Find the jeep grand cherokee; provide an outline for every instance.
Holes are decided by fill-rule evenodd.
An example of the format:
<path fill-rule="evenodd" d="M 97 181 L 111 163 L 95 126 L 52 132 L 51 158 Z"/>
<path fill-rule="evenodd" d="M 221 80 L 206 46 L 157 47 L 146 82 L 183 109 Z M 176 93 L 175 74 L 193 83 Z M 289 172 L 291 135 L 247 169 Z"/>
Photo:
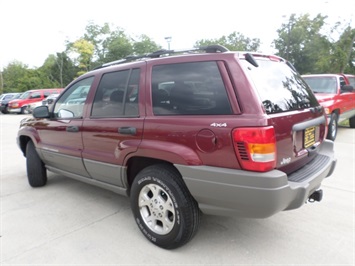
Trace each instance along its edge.
<path fill-rule="evenodd" d="M 280 57 L 257 53 L 228 51 L 225 47 L 216 45 L 181 51 L 163 50 L 140 56 L 132 56 L 107 64 L 83 75 L 69 84 L 50 110 L 46 106 L 36 107 L 32 117 L 21 122 L 17 140 L 27 162 L 27 172 L 29 184 L 34 187 L 44 186 L 47 181 L 47 170 L 57 173 L 125 195 L 129 196 L 134 219 L 141 231 L 148 240 L 160 247 L 171 249 L 184 245 L 196 234 L 202 214 L 265 218 L 282 211 L 298 208 L 308 201 L 320 201 L 322 197 L 320 187 L 323 179 L 331 175 L 336 164 L 332 141 L 326 140 L 326 116 L 309 87 L 290 64 Z"/>

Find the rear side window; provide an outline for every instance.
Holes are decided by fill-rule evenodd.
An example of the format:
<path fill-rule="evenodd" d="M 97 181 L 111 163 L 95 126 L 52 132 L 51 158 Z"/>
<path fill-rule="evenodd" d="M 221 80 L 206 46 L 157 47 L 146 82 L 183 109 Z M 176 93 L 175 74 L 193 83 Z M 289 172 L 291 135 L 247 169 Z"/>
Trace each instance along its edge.
<path fill-rule="evenodd" d="M 281 61 L 271 60 L 268 58 L 258 58 L 257 62 L 259 66 L 255 67 L 245 60 L 241 60 L 242 65 L 252 80 L 264 106 L 266 113 L 278 113 L 314 107 L 319 105 L 313 93 L 306 83 L 303 80 L 298 73 L 294 72 L 288 65 Z"/>
<path fill-rule="evenodd" d="M 210 115 L 231 114 L 231 109 L 224 84 L 220 74 L 217 62 L 213 61 L 209 62 L 198 62 L 161 65 L 153 67 L 152 76 L 152 83 L 151 85 L 152 91 L 153 111 L 155 115 Z"/>

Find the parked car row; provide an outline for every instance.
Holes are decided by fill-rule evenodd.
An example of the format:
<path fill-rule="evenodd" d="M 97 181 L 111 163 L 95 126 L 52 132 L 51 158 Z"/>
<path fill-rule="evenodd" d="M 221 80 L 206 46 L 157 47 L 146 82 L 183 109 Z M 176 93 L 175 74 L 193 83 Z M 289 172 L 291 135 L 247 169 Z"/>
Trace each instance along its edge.
<path fill-rule="evenodd" d="M 8 93 L 1 95 L 1 112 L 5 114 L 9 113 L 26 114 L 31 113 L 35 107 L 39 106 L 43 104 L 47 104 L 47 102 L 42 103 L 46 98 L 52 95 L 58 96 L 63 90 L 63 88 L 55 88 L 51 89 L 42 89 L 30 90 L 23 93 Z M 53 102 L 53 97 L 52 100 Z"/>
<path fill-rule="evenodd" d="M 350 128 L 355 128 L 355 75 L 345 74 L 314 74 L 312 75 L 302 75 L 303 78 L 308 84 L 315 94 L 318 101 L 324 108 L 328 118 L 328 129 L 327 138 L 334 141 L 336 138 L 339 123 L 348 119 Z"/>

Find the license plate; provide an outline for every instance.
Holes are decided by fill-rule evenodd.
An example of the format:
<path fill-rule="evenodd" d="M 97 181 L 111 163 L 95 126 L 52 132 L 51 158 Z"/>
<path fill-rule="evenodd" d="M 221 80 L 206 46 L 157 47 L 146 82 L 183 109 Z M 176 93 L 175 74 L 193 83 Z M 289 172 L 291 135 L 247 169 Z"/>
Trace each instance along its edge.
<path fill-rule="evenodd" d="M 304 135 L 304 148 L 308 148 L 315 144 L 315 127 L 311 127 L 306 129 L 305 128 Z"/>

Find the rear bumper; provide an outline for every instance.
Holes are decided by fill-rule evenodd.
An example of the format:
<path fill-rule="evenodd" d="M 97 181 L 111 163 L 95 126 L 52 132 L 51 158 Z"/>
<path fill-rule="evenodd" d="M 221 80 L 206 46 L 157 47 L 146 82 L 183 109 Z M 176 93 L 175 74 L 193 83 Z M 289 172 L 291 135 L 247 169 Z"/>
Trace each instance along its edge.
<path fill-rule="evenodd" d="M 336 165 L 336 159 L 334 155 L 333 142 L 329 141 L 325 141 L 322 145 L 319 156 L 322 156 L 322 160 L 313 160 L 295 173 L 296 178 L 293 178 L 285 173 L 278 170 L 274 170 L 264 173 L 204 166 L 196 166 L 176 165 L 182 176 L 191 194 L 197 201 L 202 212 L 206 214 L 229 216 L 237 216 L 255 218 L 266 218 L 280 211 L 294 209 L 298 208 L 304 204 L 312 193 L 319 188 L 323 179 L 331 175 Z M 297 182 L 289 180 L 301 180 Z"/>

